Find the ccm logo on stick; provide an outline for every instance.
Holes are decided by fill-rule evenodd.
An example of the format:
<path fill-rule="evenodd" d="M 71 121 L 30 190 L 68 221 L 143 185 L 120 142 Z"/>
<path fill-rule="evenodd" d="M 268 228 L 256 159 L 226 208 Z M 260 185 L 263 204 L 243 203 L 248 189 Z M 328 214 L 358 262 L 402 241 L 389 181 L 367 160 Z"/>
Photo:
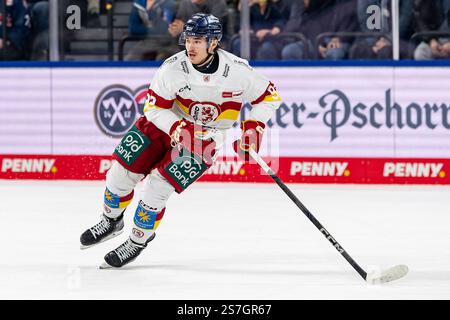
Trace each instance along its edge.
<path fill-rule="evenodd" d="M 321 228 L 320 230 L 326 237 L 334 246 L 341 254 L 342 252 L 343 254 L 344 250 L 339 244 L 328 232 L 325 228 Z"/>

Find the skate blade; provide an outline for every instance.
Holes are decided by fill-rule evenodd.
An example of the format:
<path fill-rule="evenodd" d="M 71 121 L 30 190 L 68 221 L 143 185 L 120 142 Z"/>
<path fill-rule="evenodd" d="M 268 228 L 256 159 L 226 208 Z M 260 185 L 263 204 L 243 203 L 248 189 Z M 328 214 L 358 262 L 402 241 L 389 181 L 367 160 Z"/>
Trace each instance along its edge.
<path fill-rule="evenodd" d="M 81 250 L 84 250 L 95 246 L 100 244 L 117 236 L 123 233 L 123 228 L 122 230 L 115 232 L 110 235 L 99 242 L 95 244 L 87 246 L 81 244 L 80 247 Z"/>
<path fill-rule="evenodd" d="M 114 267 L 110 265 L 105 262 L 103 262 L 99 267 L 99 269 L 103 270 L 106 269 L 113 269 Z"/>
<path fill-rule="evenodd" d="M 136 260 L 136 258 L 133 259 L 129 261 L 125 264 L 119 267 L 112 266 L 110 265 L 105 261 L 99 266 L 99 269 L 115 269 L 119 270 L 119 269 L 123 270 L 126 269 L 125 266 L 132 262 Z"/>

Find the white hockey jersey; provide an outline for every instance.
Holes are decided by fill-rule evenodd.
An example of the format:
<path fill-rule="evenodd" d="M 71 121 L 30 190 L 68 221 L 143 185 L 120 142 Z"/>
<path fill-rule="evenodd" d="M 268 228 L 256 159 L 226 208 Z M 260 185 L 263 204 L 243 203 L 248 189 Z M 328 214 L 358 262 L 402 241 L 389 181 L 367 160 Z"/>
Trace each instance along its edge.
<path fill-rule="evenodd" d="M 272 83 L 249 66 L 248 62 L 226 51 L 218 49 L 219 63 L 217 71 L 212 74 L 201 73 L 194 68 L 184 51 L 178 53 L 167 59 L 156 73 L 149 88 L 144 108 L 144 113 L 147 119 L 152 122 L 161 130 L 168 133 L 173 123 L 182 118 L 209 128 L 224 129 L 231 128 L 238 119 L 241 108 L 246 101 L 253 105 L 248 118 L 266 123 L 272 116 L 274 112 L 280 105 L 281 99 Z"/>

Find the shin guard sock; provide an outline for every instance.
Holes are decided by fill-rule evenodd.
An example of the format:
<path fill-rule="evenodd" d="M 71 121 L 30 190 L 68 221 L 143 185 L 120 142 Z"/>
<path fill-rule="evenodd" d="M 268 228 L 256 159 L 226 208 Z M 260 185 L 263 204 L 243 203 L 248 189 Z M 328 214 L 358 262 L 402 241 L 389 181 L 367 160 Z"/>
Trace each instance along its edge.
<path fill-rule="evenodd" d="M 145 244 L 148 240 L 153 235 L 159 224 L 165 212 L 165 208 L 160 209 L 151 207 L 147 205 L 142 201 L 139 201 L 139 204 L 136 210 L 134 218 L 134 226 L 131 233 L 130 238 L 135 242 L 141 244 Z"/>
<path fill-rule="evenodd" d="M 124 196 L 120 196 L 113 193 L 106 187 L 104 195 L 104 208 L 103 213 L 108 217 L 114 219 L 120 216 L 120 215 L 131 202 L 134 194 L 134 191 Z"/>

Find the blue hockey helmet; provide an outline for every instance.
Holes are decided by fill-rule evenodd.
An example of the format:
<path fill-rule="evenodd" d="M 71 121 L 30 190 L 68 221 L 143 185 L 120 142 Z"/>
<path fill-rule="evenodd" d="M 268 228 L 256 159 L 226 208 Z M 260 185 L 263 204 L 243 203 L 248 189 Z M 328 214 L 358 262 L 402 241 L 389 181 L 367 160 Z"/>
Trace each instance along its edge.
<path fill-rule="evenodd" d="M 184 24 L 183 31 L 180 36 L 179 41 L 179 45 L 185 45 L 185 41 L 187 37 L 206 37 L 208 44 L 208 49 L 213 39 L 217 39 L 220 43 L 222 36 L 222 26 L 218 18 L 211 14 L 200 13 L 196 13 Z"/>

